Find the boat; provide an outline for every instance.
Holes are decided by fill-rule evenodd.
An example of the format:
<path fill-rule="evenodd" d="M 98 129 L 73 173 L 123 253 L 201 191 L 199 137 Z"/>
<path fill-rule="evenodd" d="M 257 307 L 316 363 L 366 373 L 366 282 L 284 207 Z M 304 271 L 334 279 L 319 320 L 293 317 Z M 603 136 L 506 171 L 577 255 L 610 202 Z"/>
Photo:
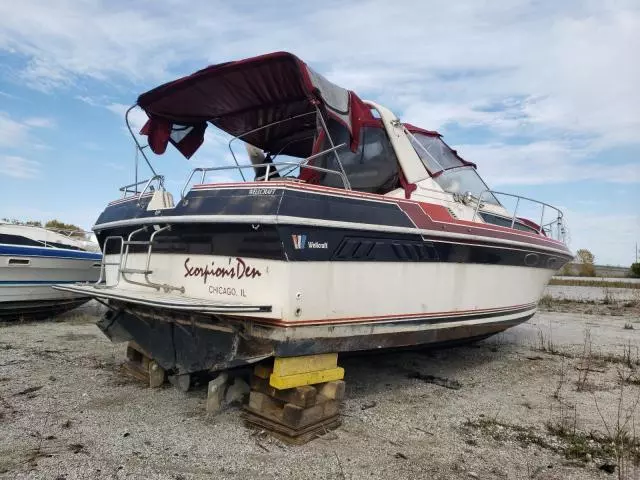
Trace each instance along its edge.
<path fill-rule="evenodd" d="M 278 52 L 208 67 L 141 94 L 125 116 L 127 125 L 150 176 L 141 182 L 136 164 L 135 182 L 120 189 L 122 196 L 107 205 L 93 228 L 104 253 L 99 281 L 92 285 L 59 285 L 56 289 L 95 297 L 110 307 L 98 325 L 112 341 L 132 341 L 170 374 L 187 375 L 250 364 L 269 358 L 417 346 L 440 346 L 481 340 L 532 318 L 547 281 L 573 256 L 565 243 L 566 227 L 561 210 L 538 200 L 491 190 L 479 176 L 476 165 L 462 158 L 437 132 L 402 122 L 391 110 L 330 82 L 293 54 Z M 162 155 L 170 145 L 189 159 L 205 140 L 209 126 L 230 134 L 229 149 L 235 164 L 193 169 L 178 197 L 169 192 L 147 153 Z M 137 136 L 128 119 L 133 108 L 143 109 L 149 119 Z M 524 204 L 535 206 L 536 219 L 523 216 Z"/>
<path fill-rule="evenodd" d="M 53 316 L 77 307 L 91 299 L 88 295 L 52 289 L 53 284 L 64 284 L 93 282 L 98 281 L 102 256 L 97 242 L 92 242 L 77 232 L 64 232 L 33 225 L 25 225 L 0 222 L 0 321 L 23 319 L 33 319 Z"/>

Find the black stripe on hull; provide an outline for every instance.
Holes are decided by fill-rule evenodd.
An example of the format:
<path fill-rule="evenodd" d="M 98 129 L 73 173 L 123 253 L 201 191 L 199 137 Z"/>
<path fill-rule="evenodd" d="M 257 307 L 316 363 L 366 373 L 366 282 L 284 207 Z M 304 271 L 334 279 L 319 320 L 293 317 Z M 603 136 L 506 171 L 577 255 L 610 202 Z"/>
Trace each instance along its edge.
<path fill-rule="evenodd" d="M 332 195 L 324 195 L 309 191 L 291 190 L 280 188 L 268 188 L 267 182 L 265 187 L 250 189 L 230 189 L 192 190 L 170 210 L 170 216 L 203 215 L 284 215 L 335 221 L 368 223 L 378 225 L 413 228 L 413 223 L 395 202 L 370 201 L 358 198 L 343 197 Z M 127 219 L 156 217 L 156 211 L 146 211 L 150 197 L 146 197 L 138 204 L 136 200 L 108 206 L 97 220 L 96 225 Z"/>
<path fill-rule="evenodd" d="M 475 241 L 453 241 L 436 238 L 425 238 L 419 235 L 375 232 L 321 227 L 299 227 L 284 225 L 267 225 L 255 226 L 239 224 L 174 224 L 171 230 L 155 237 L 154 254 L 211 255 L 303 262 L 307 261 L 358 262 L 425 262 L 503 265 L 557 270 L 569 260 L 569 256 L 555 255 L 536 248 L 517 249 L 501 244 L 494 244 Z M 113 235 L 127 237 L 137 226 L 124 228 L 106 229 L 97 234 L 102 245 L 106 236 Z M 119 253 L 120 244 L 113 242 L 106 254 Z M 131 253 L 146 253 L 146 246 L 132 246 Z M 135 236 L 135 240 L 147 240 L 152 231 Z"/>
<path fill-rule="evenodd" d="M 465 319 L 447 318 L 436 328 L 419 329 L 421 324 L 417 322 L 414 330 L 395 332 L 385 332 L 385 328 L 400 325 L 406 327 L 406 322 L 392 320 L 375 323 L 379 327 L 371 333 L 330 338 L 323 334 L 327 326 L 316 327 L 321 331 L 309 338 L 292 340 L 275 340 L 267 338 L 265 334 L 288 331 L 296 327 L 287 328 L 254 324 L 250 329 L 246 329 L 246 322 L 252 322 L 248 317 L 240 321 L 227 318 L 214 320 L 210 317 L 175 313 L 113 302 L 111 307 L 127 309 L 116 312 L 108 311 L 98 324 L 102 331 L 114 342 L 133 340 L 152 356 L 164 369 L 181 373 L 190 373 L 207 370 L 220 370 L 253 363 L 272 356 L 293 356 L 335 352 L 344 352 L 415 346 L 441 345 L 452 342 L 465 342 L 471 339 L 489 336 L 526 321 L 533 316 L 530 308 L 514 318 L 515 313 L 511 311 L 494 312 L 479 323 L 469 315 Z"/>
<path fill-rule="evenodd" d="M 393 317 L 381 319 L 375 317 L 370 319 L 363 318 L 362 321 L 341 321 L 339 318 L 334 321 L 326 320 L 309 324 L 293 322 L 282 325 L 274 324 L 270 326 L 268 320 L 261 324 L 267 324 L 267 328 L 275 327 L 288 328 L 325 326 L 329 325 L 334 326 L 345 326 L 360 327 L 364 326 L 387 327 L 394 327 L 400 325 L 404 328 L 411 327 L 420 327 L 426 325 L 436 325 L 440 323 L 471 321 L 492 318 L 498 316 L 513 315 L 530 311 L 536 307 L 535 303 L 517 308 L 509 309 L 499 309 L 484 311 L 477 313 L 470 312 L 466 313 L 458 313 L 452 312 L 445 314 L 420 317 Z M 252 316 L 252 321 L 259 323 L 261 321 Z"/>

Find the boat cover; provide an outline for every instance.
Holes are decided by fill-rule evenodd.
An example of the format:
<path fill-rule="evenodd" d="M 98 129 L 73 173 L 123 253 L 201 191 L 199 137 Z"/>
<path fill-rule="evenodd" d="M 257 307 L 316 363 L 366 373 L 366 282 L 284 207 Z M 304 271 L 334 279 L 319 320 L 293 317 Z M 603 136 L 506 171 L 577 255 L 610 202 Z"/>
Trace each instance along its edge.
<path fill-rule="evenodd" d="M 373 119 L 368 107 L 352 92 L 335 85 L 310 68 L 295 55 L 285 52 L 276 52 L 247 59 L 210 66 L 187 76 L 159 86 L 139 96 L 137 103 L 150 117 L 140 133 L 148 135 L 150 148 L 157 154 L 163 154 L 169 141 L 189 159 L 203 142 L 205 130 L 209 122 L 233 136 L 237 136 L 280 120 L 292 119 L 243 136 L 243 140 L 265 151 L 299 157 L 311 155 L 316 128 L 315 106 L 320 105 L 326 113 L 346 126 L 351 134 L 352 142 L 357 143 L 361 122 Z"/>

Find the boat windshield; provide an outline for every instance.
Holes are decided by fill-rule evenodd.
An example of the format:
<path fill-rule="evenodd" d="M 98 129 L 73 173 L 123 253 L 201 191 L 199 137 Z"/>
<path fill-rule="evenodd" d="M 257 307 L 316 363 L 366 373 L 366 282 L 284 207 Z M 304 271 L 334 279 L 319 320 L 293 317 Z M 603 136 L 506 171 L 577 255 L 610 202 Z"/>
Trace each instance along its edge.
<path fill-rule="evenodd" d="M 477 172 L 474 165 L 461 159 L 438 135 L 428 135 L 421 133 L 414 133 L 409 135 L 413 146 L 422 161 L 434 180 L 446 191 L 450 193 L 461 194 L 471 193 L 477 199 L 482 194 L 482 201 L 500 206 L 499 201 L 490 193 L 481 193 L 490 190 Z"/>

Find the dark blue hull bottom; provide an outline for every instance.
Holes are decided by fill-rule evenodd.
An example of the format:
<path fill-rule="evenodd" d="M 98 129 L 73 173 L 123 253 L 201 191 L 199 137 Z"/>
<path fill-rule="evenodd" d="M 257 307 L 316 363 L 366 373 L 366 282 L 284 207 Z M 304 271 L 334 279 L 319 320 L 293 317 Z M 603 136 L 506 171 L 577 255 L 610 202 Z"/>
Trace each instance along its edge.
<path fill-rule="evenodd" d="M 0 303 L 0 322 L 36 321 L 51 318 L 76 308 L 89 301 L 89 297 L 85 298 L 81 298 L 60 300 L 61 299 L 52 300 L 13 302 L 8 302 Z"/>

